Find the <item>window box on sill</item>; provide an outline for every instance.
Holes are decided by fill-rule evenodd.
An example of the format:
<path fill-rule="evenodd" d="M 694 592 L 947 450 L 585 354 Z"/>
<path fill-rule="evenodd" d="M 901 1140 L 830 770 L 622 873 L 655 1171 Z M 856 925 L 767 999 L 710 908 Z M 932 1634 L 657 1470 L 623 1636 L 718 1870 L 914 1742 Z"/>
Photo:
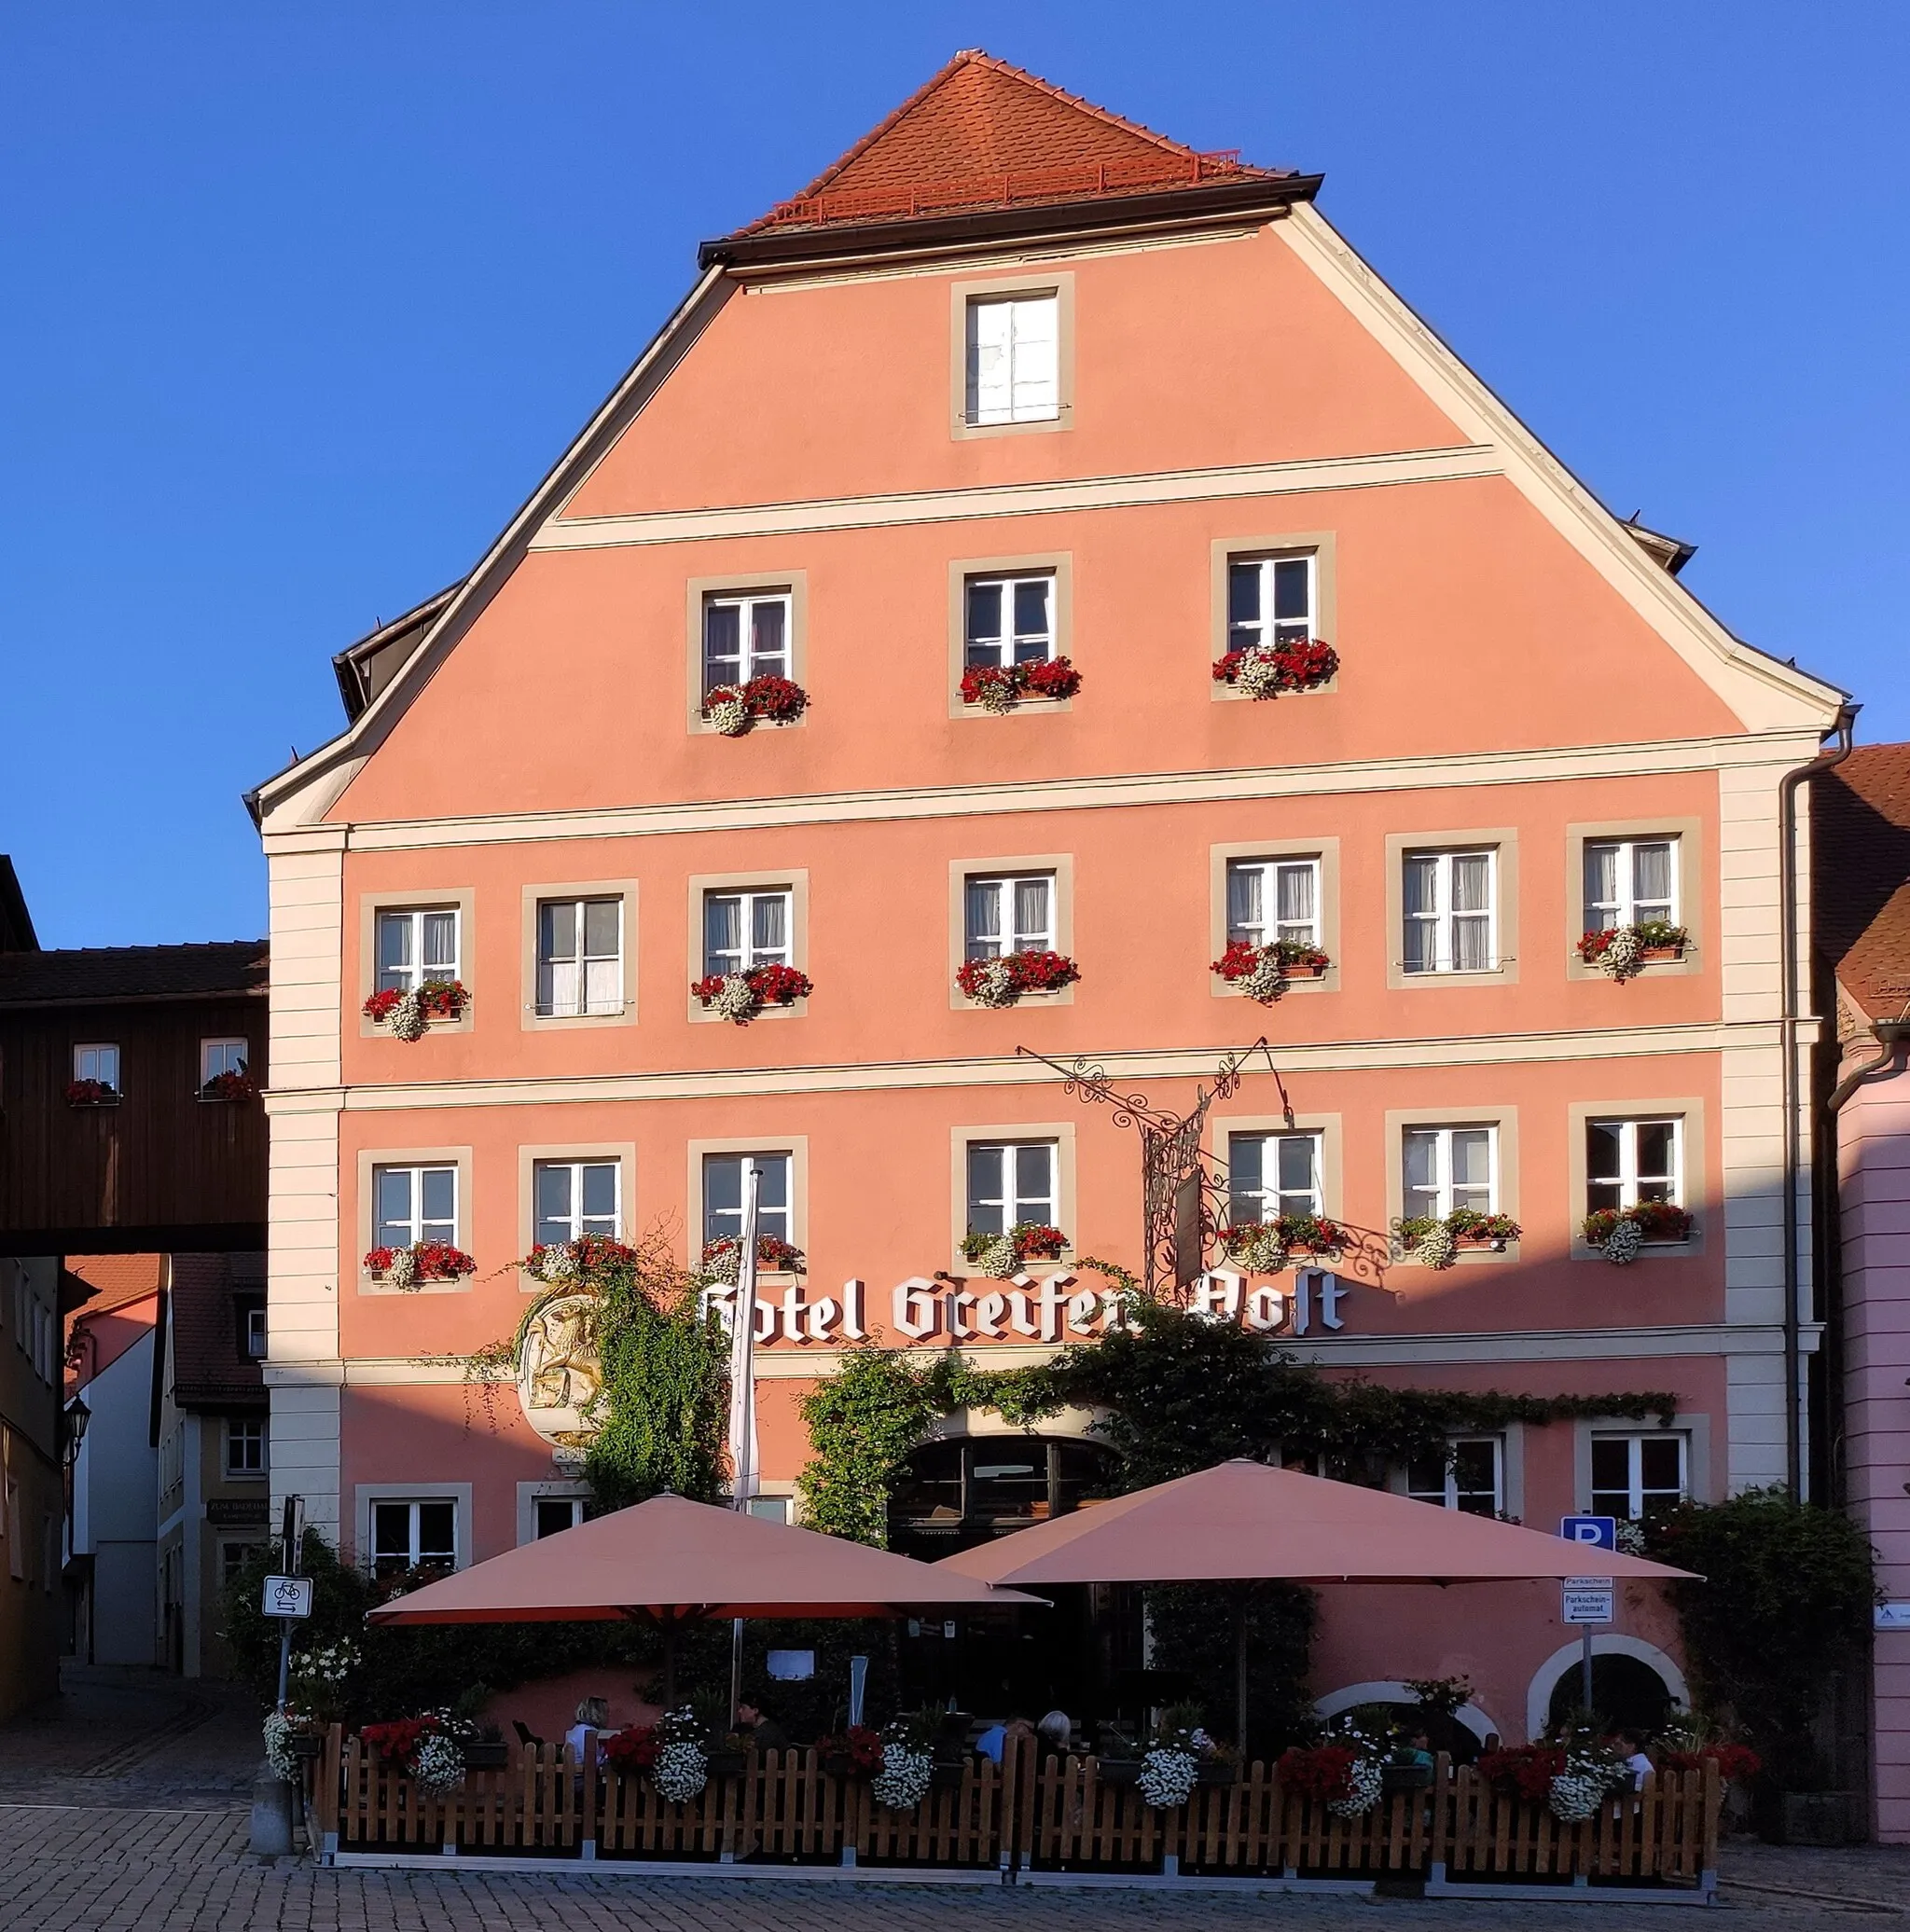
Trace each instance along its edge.
<path fill-rule="evenodd" d="M 1291 941 L 1275 941 L 1264 945 L 1239 938 L 1229 942 L 1221 959 L 1211 962 L 1211 970 L 1229 987 L 1262 1004 L 1269 1004 L 1280 997 L 1291 982 L 1322 980 L 1332 962 L 1327 955 L 1315 946 Z"/>
<path fill-rule="evenodd" d="M 1661 919 L 1586 933 L 1576 947 L 1582 963 L 1603 971 L 1615 981 L 1623 982 L 1652 964 L 1668 964 L 1682 961 L 1690 940 L 1684 929 Z"/>
<path fill-rule="evenodd" d="M 711 974 L 692 984 L 690 991 L 706 1012 L 741 1027 L 770 1010 L 789 1008 L 813 992 L 812 983 L 805 973 L 785 965 L 768 964 L 727 974 Z"/>
<path fill-rule="evenodd" d="M 709 691 L 700 709 L 700 718 L 718 734 L 731 738 L 745 736 L 759 724 L 793 724 L 802 717 L 810 700 L 806 691 L 793 681 L 779 676 L 766 675 L 752 678 L 740 685 L 717 685 Z"/>
<path fill-rule="evenodd" d="M 247 1075 L 228 1072 L 217 1075 L 203 1083 L 197 1093 L 198 1101 L 210 1104 L 242 1104 L 259 1098 L 259 1087 Z"/>
<path fill-rule="evenodd" d="M 1252 1273 L 1279 1274 L 1295 1261 L 1302 1265 L 1343 1253 L 1347 1241 L 1346 1232 L 1331 1220 L 1310 1214 L 1281 1215 L 1270 1221 L 1239 1223 L 1221 1230 L 1221 1242 L 1228 1259 Z"/>
<path fill-rule="evenodd" d="M 1058 704 L 1072 698 L 1080 688 L 1081 675 L 1065 656 L 1050 659 L 1008 665 L 971 666 L 962 673 L 958 695 L 963 704 L 999 716 L 1025 705 Z"/>
<path fill-rule="evenodd" d="M 1669 1203 L 1643 1202 L 1629 1209 L 1602 1209 L 1585 1218 L 1581 1230 L 1585 1244 L 1611 1265 L 1626 1265 L 1647 1252 L 1687 1252 L 1695 1228 L 1691 1213 Z"/>
<path fill-rule="evenodd" d="M 1055 951 L 1021 951 L 965 961 L 956 974 L 957 988 L 973 1005 L 997 1009 L 1012 1006 L 1027 996 L 1059 994 L 1081 978 L 1074 961 Z"/>
<path fill-rule="evenodd" d="M 985 1278 L 1009 1280 L 1031 1265 L 1059 1263 L 1068 1246 L 1067 1237 L 1056 1227 L 1022 1221 L 1004 1233 L 969 1232 L 959 1245 L 962 1258 Z"/>
<path fill-rule="evenodd" d="M 1257 700 L 1266 700 L 1320 689 L 1336 678 L 1340 663 L 1333 647 L 1315 638 L 1226 652 L 1211 664 L 1213 684 L 1240 697 Z"/>
<path fill-rule="evenodd" d="M 1464 1253 L 1506 1253 L 1521 1238 L 1522 1229 L 1511 1217 L 1502 1214 L 1482 1215 L 1475 1210 L 1459 1209 L 1441 1220 L 1412 1218 L 1398 1222 L 1395 1233 L 1405 1259 L 1435 1269 L 1448 1267 Z"/>
<path fill-rule="evenodd" d="M 66 1103 L 76 1110 L 118 1107 L 123 1097 L 118 1091 L 104 1083 L 94 1080 L 76 1080 L 69 1083 L 65 1091 Z"/>
<path fill-rule="evenodd" d="M 806 1258 L 800 1249 L 774 1235 L 762 1235 L 757 1237 L 757 1265 L 760 1278 L 776 1275 L 792 1280 L 807 1272 Z M 734 1237 L 723 1237 L 706 1244 L 700 1257 L 699 1267 L 713 1281 L 736 1287 L 740 1275 L 740 1242 Z"/>
<path fill-rule="evenodd" d="M 434 1026 L 454 1024 L 466 1016 L 471 996 L 461 981 L 427 980 L 410 989 L 384 988 L 373 993 L 363 1002 L 362 1013 L 374 1026 L 383 1027 L 395 1038 L 415 1043 Z"/>
<path fill-rule="evenodd" d="M 406 1248 L 376 1247 L 364 1256 L 364 1269 L 370 1280 L 404 1292 L 414 1292 L 429 1283 L 452 1283 L 476 1272 L 477 1263 L 471 1256 L 447 1243 L 421 1242 Z"/>

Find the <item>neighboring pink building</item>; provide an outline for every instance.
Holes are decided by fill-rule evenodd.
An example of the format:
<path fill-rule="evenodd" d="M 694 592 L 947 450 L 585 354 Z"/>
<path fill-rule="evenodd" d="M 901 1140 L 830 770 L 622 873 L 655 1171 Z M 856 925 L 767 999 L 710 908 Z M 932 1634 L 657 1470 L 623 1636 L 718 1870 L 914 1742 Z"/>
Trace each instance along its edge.
<path fill-rule="evenodd" d="M 1676 581 L 1688 548 L 1613 518 L 1363 263 L 1313 206 L 1318 179 L 1198 154 L 976 53 L 962 55 L 797 199 L 711 244 L 685 302 L 469 577 L 342 655 L 350 728 L 258 790 L 272 917 L 270 1352 L 272 1484 L 366 1561 L 473 1561 L 567 1523 L 582 1494 L 547 1386 L 474 1428 L 458 1357 L 514 1332 L 533 1285 L 511 1266 L 536 1241 L 666 1225 L 689 1263 L 731 1231 L 746 1170 L 808 1271 L 776 1276 L 758 1372 L 768 1508 L 786 1510 L 808 1449 L 796 1404 L 860 1334 L 1017 1363 L 1097 1329 L 1105 1313 L 1078 1256 L 1142 1257 L 1136 1138 L 1017 1048 L 1103 1064 L 1120 1087 L 1178 1111 L 1230 1048 L 1272 1042 L 1204 1126 L 1238 1221 L 1310 1209 L 1351 1226 L 1356 1255 L 1322 1276 L 1282 1269 L 1209 1290 L 1333 1372 L 1468 1390 L 1674 1396 L 1664 1424 L 1608 1414 L 1470 1438 L 1451 1470 L 1392 1471 L 1398 1486 L 1539 1525 L 1806 1477 L 1811 1214 L 1798 1143 L 1815 1023 L 1791 998 L 1808 947 L 1807 788 L 1788 787 L 1847 717 L 1840 692 L 1737 641 Z M 1410 1676 L 1472 1673 L 1483 1725 L 1523 1738 L 1577 1654 L 1553 1590 L 1338 1594 L 1317 1649 L 1317 1691 L 1339 1704 Z M 1070 1502 L 1096 1453 L 1084 1414 L 1031 1435 L 962 1416 L 921 1449 L 897 1527 L 923 1537 L 989 1534 Z M 1673 1620 L 1641 1590 L 1598 1645 L 1682 1695 Z M 1393 1236 L 1402 1216 L 1503 1214 L 1518 1238 L 1430 1266 Z M 1321 953 L 1264 1005 L 1211 969 L 1233 941 Z M 810 989 L 738 1026 L 692 986 L 785 967 Z M 962 1243 L 1019 1221 L 1059 1227 L 1062 1252 L 1017 1279 Z M 468 1251 L 477 1272 L 407 1290 L 366 1256 L 430 1240 Z M 1613 1267 L 1584 1235 L 1589 1212 L 1669 1206 L 1634 1265 Z M 1660 920 L 1684 938 L 1622 975 L 1583 957 L 1586 934 Z M 375 1014 L 429 980 L 458 981 L 469 998 L 409 1040 Z M 1066 955 L 1080 978 L 1000 1006 L 1006 953 Z"/>
<path fill-rule="evenodd" d="M 1872 1725 L 1875 1829 L 1884 1842 L 1910 1843 L 1910 744 L 1863 746 L 1820 785 L 1817 877 L 1821 957 L 1834 975 L 1837 1047 L 1830 1123 L 1840 1210 L 1842 1398 L 1841 1478 L 1844 1500 L 1868 1533 L 1880 1561 L 1876 1582 L 1886 1600 L 1877 1613 L 1875 1638 Z"/>

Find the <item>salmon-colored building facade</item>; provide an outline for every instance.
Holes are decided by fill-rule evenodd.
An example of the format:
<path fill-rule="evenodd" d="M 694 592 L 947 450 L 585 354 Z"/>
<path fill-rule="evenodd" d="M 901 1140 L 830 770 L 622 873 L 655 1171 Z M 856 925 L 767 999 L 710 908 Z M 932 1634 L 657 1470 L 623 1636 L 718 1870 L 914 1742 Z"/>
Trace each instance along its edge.
<path fill-rule="evenodd" d="M 1787 789 L 1841 720 L 1842 694 L 1737 642 L 1675 581 L 1683 547 L 1611 518 L 1317 213 L 1314 179 L 1196 154 L 987 58 L 963 54 L 800 198 L 703 252 L 700 279 L 624 381 L 468 579 L 344 654 L 350 729 L 260 789 L 273 948 L 270 1348 L 273 1485 L 362 1557 L 477 1560 L 566 1522 L 583 1490 L 525 1409 L 471 1428 L 460 1357 L 513 1332 L 534 1283 L 509 1266 L 538 1240 L 668 1226 L 689 1263 L 735 1228 L 744 1175 L 807 1272 L 765 1276 L 775 1329 L 756 1353 L 765 1498 L 789 1497 L 809 1450 L 796 1403 L 860 1336 L 1017 1362 L 1096 1331 L 1104 1315 L 1079 1256 L 1143 1257 L 1136 1136 L 1023 1047 L 1183 1112 L 1227 1053 L 1267 1038 L 1203 1128 L 1236 1223 L 1309 1212 L 1346 1225 L 1359 1259 L 1209 1277 L 1201 1292 L 1332 1370 L 1416 1386 L 1553 1395 L 1673 1390 L 1668 1424 L 1596 1416 L 1486 1437 L 1400 1487 L 1535 1524 L 1787 1480 L 1809 1443 L 1806 1368 L 1816 1343 L 1806 1173 L 1786 1270 L 1786 1065 L 1817 1038 L 1779 964 L 1787 889 L 1807 944 L 1807 869 L 1782 863 Z M 1481 1726 L 1522 1738 L 1577 1650 L 1551 1588 L 1327 1604 L 1314 1675 L 1329 1704 L 1403 1677 L 1469 1671 Z M 1643 1592 L 1597 1644 L 1684 1693 L 1671 1619 Z M 1647 1202 L 1689 1217 L 1621 1267 L 1585 1238 L 1586 1214 Z M 930 1470 L 965 1520 L 1029 1457 L 996 1447 Z M 476 1273 L 401 1290 L 361 1258 L 430 1240 L 467 1252 Z M 1059 1230 L 1059 1254 L 986 1277 L 962 1243 L 1023 1223 Z M 1516 1237 L 1424 1251 L 1397 1223 L 1473 1210 L 1516 1222 Z M 466 996 L 411 1040 L 364 1006 L 447 980 Z M 1684 936 L 1635 963 L 1585 957 L 1585 933 L 1660 921 Z M 1214 969 L 1233 942 L 1270 966 L 1258 1000 Z M 787 969 L 746 1025 L 726 1016 L 763 968 Z"/>

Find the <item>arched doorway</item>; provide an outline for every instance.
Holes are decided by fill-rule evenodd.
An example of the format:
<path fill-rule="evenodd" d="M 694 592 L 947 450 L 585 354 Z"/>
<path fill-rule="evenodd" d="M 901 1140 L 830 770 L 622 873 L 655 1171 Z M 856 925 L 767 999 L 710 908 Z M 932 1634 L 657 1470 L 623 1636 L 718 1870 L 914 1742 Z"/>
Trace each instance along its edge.
<path fill-rule="evenodd" d="M 1593 1637 L 1593 1706 L 1612 1729 L 1651 1731 L 1660 1727 L 1671 1713 L 1689 1707 L 1688 1686 L 1682 1671 L 1665 1651 L 1643 1640 L 1616 1634 Z M 1528 1692 L 1528 1734 L 1535 1738 L 1582 1704 L 1581 1647 L 1573 1643 L 1556 1651 L 1536 1673 Z"/>
<path fill-rule="evenodd" d="M 1322 1720 L 1371 1704 L 1385 1706 L 1396 1723 L 1425 1722 L 1432 1749 L 1448 1753 L 1456 1763 L 1469 1764 L 1477 1760 L 1487 1739 L 1500 1729 L 1488 1712 L 1470 1701 L 1446 1719 L 1422 1718 L 1418 1697 L 1405 1682 L 1397 1680 L 1372 1680 L 1347 1686 L 1318 1699 L 1313 1708 Z"/>

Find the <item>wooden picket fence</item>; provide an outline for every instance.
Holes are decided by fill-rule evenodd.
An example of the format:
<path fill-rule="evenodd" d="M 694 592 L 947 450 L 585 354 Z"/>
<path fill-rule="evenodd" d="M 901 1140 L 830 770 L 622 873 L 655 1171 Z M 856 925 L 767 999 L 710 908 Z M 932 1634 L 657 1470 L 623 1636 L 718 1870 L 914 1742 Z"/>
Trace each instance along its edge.
<path fill-rule="evenodd" d="M 749 1752 L 740 1774 L 716 1779 L 687 1803 L 665 1802 L 649 1781 L 554 1746 L 511 1746 L 506 1768 L 472 1771 L 459 1790 L 437 1799 L 334 1726 L 312 1770 L 311 1819 L 328 1853 L 884 1866 L 1012 1872 L 1112 1872 L 1354 1880 L 1428 1877 L 1452 1884 L 1567 1882 L 1695 1886 L 1715 1870 L 1722 1789 L 1714 1768 L 1654 1775 L 1640 1793 L 1612 1797 L 1592 1820 L 1564 1825 L 1541 1802 L 1506 1796 L 1442 1755 L 1427 1789 L 1392 1796 L 1350 1820 L 1280 1783 L 1271 1766 L 1255 1761 L 1231 1785 L 1201 1785 L 1181 1809 L 1156 1811 L 1132 1784 L 1102 1781 L 1094 1758 L 1040 1758 L 1031 1733 L 1012 1730 L 1001 1766 L 973 1757 L 907 1814 L 879 1805 L 866 1781 L 830 1774 L 814 1750 Z"/>

